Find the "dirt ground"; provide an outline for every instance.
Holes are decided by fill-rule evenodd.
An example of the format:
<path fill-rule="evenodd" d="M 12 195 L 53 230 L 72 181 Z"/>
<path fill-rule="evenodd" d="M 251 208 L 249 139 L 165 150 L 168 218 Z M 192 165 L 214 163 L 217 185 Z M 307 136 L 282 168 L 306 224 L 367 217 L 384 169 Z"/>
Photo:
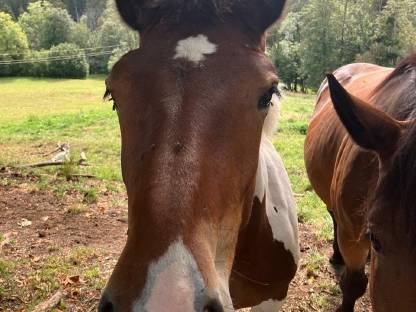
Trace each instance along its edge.
<path fill-rule="evenodd" d="M 117 192 L 97 181 L 83 181 L 98 190 L 96 201 L 86 202 L 82 192 L 69 188 L 59 196 L 48 186 L 40 188 L 38 176 L 22 175 L 3 168 L 0 172 L 0 263 L 0 311 L 29 311 L 59 291 L 63 294 L 59 304 L 54 307 L 53 311 L 92 311 L 96 310 L 101 291 L 113 268 L 126 239 L 127 226 L 125 196 L 123 192 Z M 300 234 L 302 257 L 301 267 L 291 287 L 284 311 L 335 311 L 341 297 L 339 289 L 335 282 L 335 276 L 327 262 L 330 251 L 330 242 L 320 241 L 316 238 L 310 225 L 300 223 Z M 356 311 L 367 312 L 371 311 L 367 294 L 357 305 Z"/>

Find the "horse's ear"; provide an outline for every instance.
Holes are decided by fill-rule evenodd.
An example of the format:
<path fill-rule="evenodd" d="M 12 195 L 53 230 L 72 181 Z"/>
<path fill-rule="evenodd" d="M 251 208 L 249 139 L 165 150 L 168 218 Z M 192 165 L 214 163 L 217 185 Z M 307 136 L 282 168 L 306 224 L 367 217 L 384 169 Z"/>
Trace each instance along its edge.
<path fill-rule="evenodd" d="M 249 0 L 235 0 L 233 10 L 235 14 L 239 16 L 248 27 L 257 34 L 261 35 L 274 23 L 278 20 L 281 15 L 283 11 L 285 6 L 286 0 L 255 0 L 257 1 Z"/>
<path fill-rule="evenodd" d="M 121 16 L 126 23 L 132 28 L 141 32 L 150 24 L 154 22 L 158 15 L 158 9 L 167 1 L 161 0 L 116 0 L 117 8 Z"/>
<path fill-rule="evenodd" d="M 394 151 L 400 137 L 402 128 L 398 121 L 372 106 L 348 93 L 331 73 L 327 77 L 331 98 L 336 111 L 341 121 L 352 138 L 358 145 L 366 149 L 375 151 L 382 155 L 387 155 Z"/>

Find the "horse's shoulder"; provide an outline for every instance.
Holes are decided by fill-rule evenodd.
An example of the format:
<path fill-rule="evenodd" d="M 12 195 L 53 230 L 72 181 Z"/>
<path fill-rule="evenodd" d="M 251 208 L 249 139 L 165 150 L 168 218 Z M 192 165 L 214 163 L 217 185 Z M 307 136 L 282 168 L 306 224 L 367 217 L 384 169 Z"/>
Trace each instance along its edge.
<path fill-rule="evenodd" d="M 394 69 L 368 63 L 352 63 L 341 67 L 334 71 L 334 75 L 341 84 L 348 90 L 354 91 L 354 95 L 358 96 L 362 96 L 367 99 L 371 93 L 377 86 L 382 81 L 388 76 Z M 318 91 L 317 96 L 315 114 L 316 115 L 329 103 L 331 102 L 329 92 L 327 79 L 324 79 Z"/>

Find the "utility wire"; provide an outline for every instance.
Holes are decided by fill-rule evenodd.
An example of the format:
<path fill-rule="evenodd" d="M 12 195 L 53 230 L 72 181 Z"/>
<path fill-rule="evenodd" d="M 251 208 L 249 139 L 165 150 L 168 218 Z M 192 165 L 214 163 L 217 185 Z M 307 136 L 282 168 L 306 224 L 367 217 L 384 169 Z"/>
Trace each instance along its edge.
<path fill-rule="evenodd" d="M 121 47 L 121 45 L 113 45 L 109 46 L 97 47 L 81 48 L 78 50 L 82 51 L 85 51 L 103 49 L 114 48 Z M 9 56 L 24 55 L 30 53 L 30 51 L 25 51 L 27 52 L 13 53 L 6 53 L 0 54 L 0 56 Z M 43 50 L 45 51 L 36 51 L 41 54 L 44 53 L 48 53 L 51 51 L 47 50 Z M 71 51 L 73 50 L 62 50 L 59 52 L 64 52 Z"/>
<path fill-rule="evenodd" d="M 18 60 L 4 61 L 0 61 L 0 65 L 24 64 L 27 64 L 41 62 L 55 61 L 66 60 L 77 59 L 83 56 L 78 54 L 77 55 L 59 56 L 40 59 L 34 59 L 24 60 L 26 59 Z M 101 52 L 94 52 L 86 54 L 84 55 L 87 57 L 93 57 L 105 55 L 109 55 L 113 53 L 112 51 L 105 51 Z"/>

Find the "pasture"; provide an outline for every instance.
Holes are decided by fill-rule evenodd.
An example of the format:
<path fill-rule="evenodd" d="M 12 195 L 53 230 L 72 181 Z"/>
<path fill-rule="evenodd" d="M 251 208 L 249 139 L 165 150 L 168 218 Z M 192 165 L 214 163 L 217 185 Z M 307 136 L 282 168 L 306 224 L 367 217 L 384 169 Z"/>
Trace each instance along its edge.
<path fill-rule="evenodd" d="M 62 295 L 55 311 L 90 311 L 96 308 L 100 294 L 123 246 L 127 227 L 127 214 L 126 197 L 121 180 L 119 153 L 120 147 L 117 114 L 113 112 L 111 103 L 103 102 L 104 77 L 99 76 L 84 80 L 54 80 L 25 78 L 0 80 L 0 311 L 28 311 L 49 298 L 60 290 Z M 301 241 L 302 265 L 289 291 L 289 297 L 283 311 L 333 311 L 340 300 L 340 292 L 328 263 L 332 230 L 329 216 L 324 206 L 311 189 L 303 164 L 303 144 L 308 122 L 313 110 L 315 96 L 287 93 L 282 100 L 280 127 L 274 138 L 274 143 L 283 158 L 291 180 L 298 207 Z M 50 159 L 49 153 L 55 149 L 58 142 L 70 144 L 73 160 L 78 160 L 80 152 L 85 152 L 89 166 L 82 168 L 71 162 L 61 168 L 53 167 L 34 169 L 17 168 L 20 166 Z M 369 311 L 368 299 L 364 298 L 358 305 L 357 311 Z"/>

